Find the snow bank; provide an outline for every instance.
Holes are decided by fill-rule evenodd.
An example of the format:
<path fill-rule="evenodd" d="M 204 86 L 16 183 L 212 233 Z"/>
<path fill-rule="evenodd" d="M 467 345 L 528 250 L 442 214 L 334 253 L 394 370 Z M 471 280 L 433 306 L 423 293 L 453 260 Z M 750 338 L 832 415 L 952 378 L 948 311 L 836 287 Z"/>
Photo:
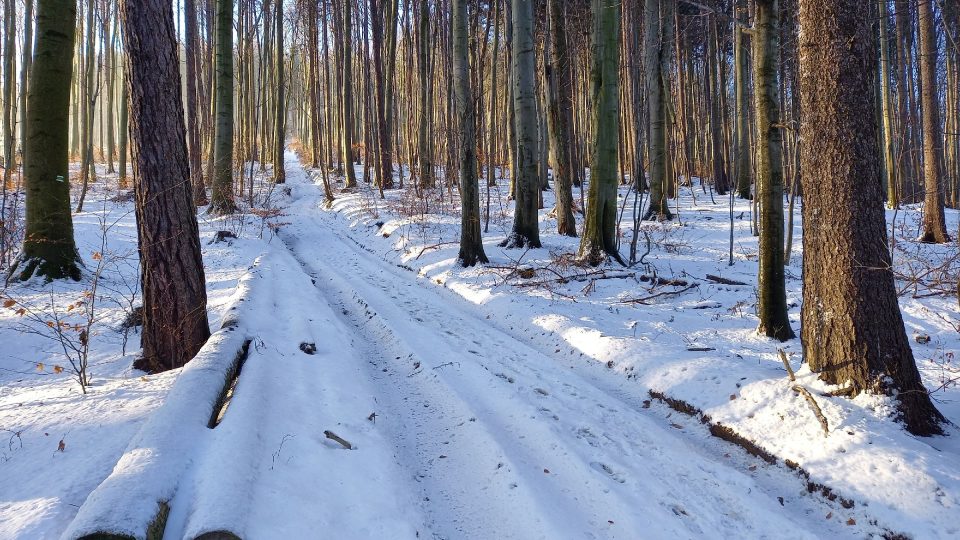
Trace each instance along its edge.
<path fill-rule="evenodd" d="M 215 332 L 192 361 L 185 366 L 171 389 L 164 404 L 152 414 L 131 442 L 109 476 L 87 498 L 62 538 L 73 539 L 95 534 L 115 534 L 141 539 L 163 530 L 169 509 L 168 504 L 177 491 L 180 479 L 197 450 L 203 443 L 222 397 L 247 349 L 249 342 L 244 323 L 253 303 L 246 300 L 255 296 L 254 286 L 260 261 L 259 257 L 249 272 L 241 279 L 221 328 Z"/>

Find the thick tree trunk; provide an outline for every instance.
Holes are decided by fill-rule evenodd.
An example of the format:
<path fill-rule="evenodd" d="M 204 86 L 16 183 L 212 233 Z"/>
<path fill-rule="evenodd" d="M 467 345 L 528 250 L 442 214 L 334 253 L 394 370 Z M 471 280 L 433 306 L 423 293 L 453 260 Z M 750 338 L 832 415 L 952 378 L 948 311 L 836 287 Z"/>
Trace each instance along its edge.
<path fill-rule="evenodd" d="M 461 228 L 460 247 L 457 260 L 463 267 L 470 267 L 479 262 L 484 263 L 489 262 L 483 250 L 480 223 L 479 196 L 476 133 L 476 112 L 474 108 L 474 96 L 471 88 L 468 41 L 469 37 L 467 18 L 467 0 L 453 0 L 452 7 L 453 71 L 456 106 L 459 113 L 460 138 L 460 156 Z"/>
<path fill-rule="evenodd" d="M 804 202 L 802 339 L 804 358 L 826 383 L 848 385 L 856 393 L 866 390 L 887 391 L 896 395 L 906 428 L 916 435 L 940 434 L 943 418 L 934 407 L 920 379 L 903 324 L 895 289 L 885 223 L 873 99 L 863 99 L 874 94 L 877 42 L 872 27 L 872 4 L 858 0 L 801 0 L 799 16 L 803 30 L 800 34 L 801 168 Z"/>
<path fill-rule="evenodd" d="M 193 203 L 180 84 L 176 34 L 171 3 L 164 0 L 140 0 L 122 2 L 124 44 L 128 59 L 132 146 L 143 301 L 142 356 L 134 364 L 138 369 L 155 372 L 182 367 L 198 352 L 210 335 L 206 310 L 206 289 L 195 207 Z"/>
<path fill-rule="evenodd" d="M 784 266 L 784 252 L 783 169 L 782 156 L 783 130 L 780 112 L 778 71 L 778 54 L 780 43 L 779 0 L 757 0 L 753 42 L 755 104 L 757 131 L 757 194 L 760 204 L 759 233 L 759 274 L 758 278 L 759 300 L 758 313 L 760 321 L 758 333 L 783 341 L 796 337 L 790 326 L 786 301 Z"/>
<path fill-rule="evenodd" d="M 580 243 L 578 257 L 595 266 L 604 262 L 608 255 L 624 265 L 616 246 L 617 228 L 618 147 L 620 128 L 619 104 L 620 98 L 619 83 L 621 0 L 592 0 L 593 21 L 591 87 L 592 107 L 592 134 L 590 164 L 591 174 L 583 235 Z"/>
<path fill-rule="evenodd" d="M 208 211 L 216 215 L 231 214 L 236 211 L 233 189 L 233 169 L 234 99 L 233 84 L 234 80 L 233 57 L 233 0 L 216 0 L 215 103 L 215 114 L 216 120 L 213 147 L 213 166 L 211 203 Z"/>
<path fill-rule="evenodd" d="M 538 216 L 537 137 L 535 66 L 535 51 L 533 37 L 533 5 L 527 0 L 510 0 L 512 4 L 513 39 L 512 44 L 512 74 L 513 108 L 515 112 L 514 126 L 517 140 L 515 174 L 516 195 L 514 221 L 512 231 L 502 245 L 511 248 L 540 248 Z"/>
<path fill-rule="evenodd" d="M 550 64 L 547 69 L 549 107 L 548 122 L 551 149 L 554 157 L 554 183 L 556 198 L 555 210 L 559 234 L 573 237 L 577 236 L 576 222 L 573 212 L 572 174 L 570 128 L 569 121 L 571 114 L 572 102 L 571 98 L 570 59 L 567 48 L 566 13 L 567 2 L 563 0 L 549 0 L 547 5 L 550 27 Z"/>
<path fill-rule="evenodd" d="M 25 238 L 20 262 L 15 269 L 19 278 L 25 280 L 36 274 L 49 280 L 68 277 L 78 281 L 81 276 L 77 251 L 74 239 L 70 202 L 69 173 L 68 166 L 70 85 L 64 83 L 72 78 L 77 8 L 74 0 L 39 0 L 37 7 L 36 28 L 37 35 L 35 60 L 32 68 L 27 100 L 26 144 L 24 151 L 24 170 L 26 194 L 26 223 Z"/>
<path fill-rule="evenodd" d="M 940 105 L 937 82 L 937 64 L 938 54 L 932 0 L 920 0 L 918 5 L 920 53 L 921 90 L 922 110 L 924 197 L 922 242 L 937 243 L 944 243 L 950 240 L 946 230 L 944 214 L 944 196 L 942 175 L 943 165 L 943 143 L 939 109 Z"/>

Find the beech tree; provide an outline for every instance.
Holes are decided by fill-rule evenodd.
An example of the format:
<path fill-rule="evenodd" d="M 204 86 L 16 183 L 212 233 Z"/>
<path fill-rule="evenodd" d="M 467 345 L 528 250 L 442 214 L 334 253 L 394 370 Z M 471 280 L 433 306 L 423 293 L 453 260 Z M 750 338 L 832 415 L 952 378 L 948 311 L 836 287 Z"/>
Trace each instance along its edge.
<path fill-rule="evenodd" d="M 804 191 L 803 218 L 807 225 L 803 239 L 803 271 L 802 342 L 804 357 L 813 371 L 829 384 L 844 385 L 850 396 L 866 391 L 886 392 L 896 397 L 906 429 L 917 435 L 940 434 L 943 417 L 934 406 L 921 381 L 905 331 L 894 284 L 884 216 L 877 121 L 873 101 L 863 96 L 874 96 L 877 41 L 871 24 L 872 4 L 858 0 L 800 0 L 799 19 L 804 30 L 800 35 L 801 153 L 801 179 Z"/>
<path fill-rule="evenodd" d="M 533 3 L 526 0 L 511 0 L 513 36 L 511 72 L 512 80 L 514 126 L 517 142 L 515 171 L 516 199 L 513 227 L 503 246 L 510 248 L 541 248 L 538 218 L 539 181 L 537 171 L 537 127 L 535 86 L 535 51 L 533 41 Z"/>
<path fill-rule="evenodd" d="M 778 68 L 777 63 L 780 29 L 779 0 L 756 0 L 756 20 L 753 39 L 754 47 L 753 53 L 757 144 L 756 160 L 757 178 L 757 196 L 760 202 L 759 275 L 758 280 L 759 298 L 758 313 L 760 320 L 758 332 L 782 341 L 795 337 L 790 325 L 787 308 L 784 269 L 784 230 L 782 138 L 783 123 L 780 117 Z"/>
<path fill-rule="evenodd" d="M 620 52 L 619 45 L 621 0 L 592 0 L 593 30 L 591 83 L 593 108 L 592 123 L 593 137 L 590 162 L 591 177 L 584 230 L 579 249 L 579 256 L 593 265 L 598 265 L 609 256 L 625 265 L 618 252 L 616 243 L 617 223 L 618 147 L 620 127 L 619 106 L 619 73 Z"/>
<path fill-rule="evenodd" d="M 234 96 L 233 37 L 233 0 L 216 0 L 216 39 L 215 114 L 216 118 L 212 157 L 213 161 L 212 188 L 210 212 L 221 215 L 230 214 L 236 211 L 233 188 Z"/>
<path fill-rule="evenodd" d="M 460 152 L 460 168 L 459 172 L 461 199 L 461 234 L 458 260 L 462 266 L 467 267 L 488 261 L 483 249 L 480 227 L 479 193 L 476 150 L 477 146 L 475 130 L 476 118 L 473 93 L 471 87 L 468 40 L 467 0 L 453 0 L 451 7 L 452 11 L 453 63 L 455 82 L 456 104 L 459 114 L 461 139 L 459 144 Z"/>
<path fill-rule="evenodd" d="M 132 148 L 143 304 L 142 355 L 133 366 L 154 373 L 181 367 L 199 351 L 210 335 L 206 309 L 206 288 L 188 158 L 180 81 L 176 34 L 171 3 L 165 0 L 139 0 L 122 2 L 124 44 L 128 55 L 128 83 Z"/>
<path fill-rule="evenodd" d="M 71 209 L 68 160 L 69 148 L 69 110 L 70 86 L 63 81 L 71 81 L 72 74 L 77 8 L 75 0 L 39 0 L 37 6 L 35 58 L 32 65 L 27 102 L 24 168 L 26 199 L 26 230 L 20 260 L 13 270 L 25 281 L 35 274 L 48 280 L 66 278 L 79 280 L 81 276 L 79 259 L 74 239 Z"/>

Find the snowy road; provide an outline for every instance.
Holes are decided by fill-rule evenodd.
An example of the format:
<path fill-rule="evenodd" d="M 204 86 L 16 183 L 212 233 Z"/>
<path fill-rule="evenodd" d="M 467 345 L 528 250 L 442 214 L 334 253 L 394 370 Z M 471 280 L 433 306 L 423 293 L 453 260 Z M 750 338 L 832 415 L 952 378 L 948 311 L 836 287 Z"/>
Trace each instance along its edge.
<path fill-rule="evenodd" d="M 360 513 L 350 518 L 338 516 L 336 536 L 353 538 L 393 529 L 397 538 L 411 529 L 422 538 L 769 538 L 860 537 L 871 530 L 860 525 L 845 526 L 824 518 L 834 507 L 805 493 L 805 483 L 783 468 L 771 467 L 709 437 L 693 420 L 644 405 L 644 391 L 614 375 L 566 361 L 569 350 L 548 356 L 475 312 L 467 302 L 371 255 L 348 237 L 336 214 L 321 211 L 322 193 L 291 156 L 286 164 L 293 200 L 280 238 L 311 279 L 323 301 L 336 309 L 335 321 L 324 320 L 322 332 L 350 336 L 346 357 L 356 359 L 348 379 L 307 380 L 298 392 L 324 394 L 334 389 L 342 400 L 374 398 L 376 418 L 363 428 L 376 433 L 350 452 L 324 451 L 314 482 L 325 485 L 339 507 Z M 275 481 L 263 497 L 288 502 L 285 486 Z M 249 519 L 247 530 L 251 539 L 270 529 Z M 305 512 L 322 501 L 298 502 Z M 279 319 L 289 315 L 283 306 L 276 306 Z M 380 508 L 372 501 L 394 501 Z M 349 425 L 340 435 L 351 439 Z M 371 475 L 364 467 L 383 471 Z"/>

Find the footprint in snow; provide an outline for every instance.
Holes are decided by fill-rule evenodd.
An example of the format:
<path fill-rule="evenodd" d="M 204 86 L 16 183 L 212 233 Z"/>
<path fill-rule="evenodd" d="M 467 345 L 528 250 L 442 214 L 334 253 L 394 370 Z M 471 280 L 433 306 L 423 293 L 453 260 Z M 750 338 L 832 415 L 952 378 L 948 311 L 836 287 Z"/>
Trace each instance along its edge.
<path fill-rule="evenodd" d="M 621 473 L 616 472 L 609 466 L 601 462 L 591 462 L 590 465 L 592 468 L 604 474 L 619 483 L 624 484 L 626 480 Z"/>

